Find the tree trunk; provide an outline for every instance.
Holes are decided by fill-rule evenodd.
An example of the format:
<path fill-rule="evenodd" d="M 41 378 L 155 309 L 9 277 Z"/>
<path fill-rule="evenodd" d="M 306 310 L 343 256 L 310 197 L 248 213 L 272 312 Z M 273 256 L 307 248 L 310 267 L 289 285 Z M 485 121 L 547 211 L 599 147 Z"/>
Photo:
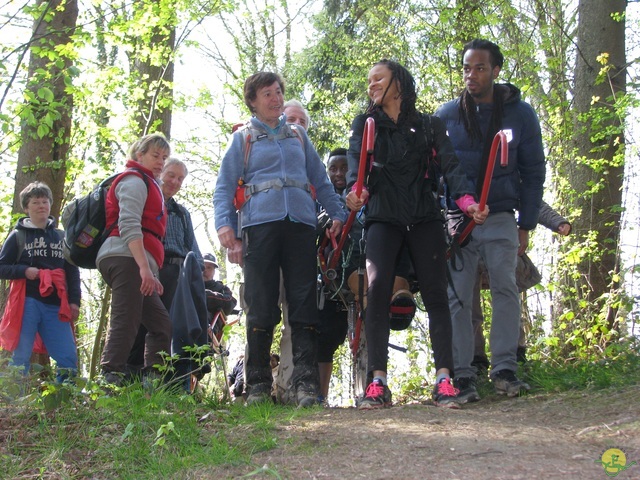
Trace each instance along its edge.
<path fill-rule="evenodd" d="M 52 215 L 57 218 L 59 214 L 66 172 L 66 161 L 69 148 L 73 95 L 69 93 L 67 84 L 71 84 L 71 75 L 69 69 L 72 63 L 71 59 L 63 54 L 58 53 L 57 47 L 68 45 L 75 30 L 78 13 L 77 0 L 38 0 L 37 5 L 43 11 L 34 22 L 31 43 L 31 52 L 25 96 L 28 100 L 21 115 L 22 124 L 21 131 L 22 141 L 18 154 L 18 159 L 13 206 L 13 213 L 23 212 L 19 200 L 19 192 L 30 183 L 34 181 L 42 181 L 50 187 L 53 193 Z"/>
<path fill-rule="evenodd" d="M 138 15 L 146 11 L 157 12 L 156 14 L 166 16 L 166 20 L 153 27 L 149 33 L 137 38 L 136 53 L 131 60 L 131 68 L 135 78 L 139 78 L 141 83 L 144 87 L 144 95 L 138 99 L 135 119 L 140 131 L 140 135 L 158 132 L 162 133 L 170 140 L 173 99 L 174 57 L 177 19 L 175 15 L 164 12 L 160 12 L 161 6 L 158 0 L 134 2 L 134 15 Z"/>
<path fill-rule="evenodd" d="M 585 301 L 594 315 L 604 311 L 606 325 L 610 330 L 614 325 L 616 309 L 604 302 L 610 292 L 619 287 L 616 278 L 619 271 L 619 242 L 624 164 L 624 137 L 619 115 L 613 104 L 615 99 L 624 94 L 626 85 L 625 24 L 612 18 L 612 14 L 625 13 L 626 0 L 580 0 L 578 7 L 577 61 L 575 71 L 574 105 L 575 109 L 573 144 L 576 157 L 564 165 L 564 178 L 569 182 L 572 192 L 568 199 L 574 213 L 572 243 L 577 253 L 574 257 L 575 275 L 564 277 L 563 282 L 565 287 L 561 303 L 566 311 L 570 309 L 576 314 L 582 310 L 574 301 Z"/>

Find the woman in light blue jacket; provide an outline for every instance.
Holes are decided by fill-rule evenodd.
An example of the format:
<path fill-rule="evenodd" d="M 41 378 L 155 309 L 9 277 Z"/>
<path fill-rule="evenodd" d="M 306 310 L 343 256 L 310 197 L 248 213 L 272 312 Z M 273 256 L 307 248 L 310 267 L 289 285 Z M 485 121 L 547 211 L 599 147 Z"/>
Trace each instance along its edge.
<path fill-rule="evenodd" d="M 247 345 L 245 361 L 245 381 L 249 404 L 271 399 L 272 376 L 269 360 L 274 328 L 281 319 L 278 306 L 280 269 L 284 280 L 292 334 L 294 368 L 291 381 L 299 406 L 310 406 L 318 401 L 318 377 L 316 360 L 318 315 L 315 296 L 316 284 L 316 199 L 323 205 L 333 220 L 330 234 L 339 235 L 346 215 L 339 198 L 328 178 L 323 164 L 302 127 L 287 124 L 283 111 L 285 86 L 281 77 L 275 73 L 261 72 L 251 76 L 245 81 L 244 92 L 245 103 L 254 116 L 245 126 L 236 132 L 222 162 L 213 198 L 216 228 L 221 244 L 227 249 L 230 261 L 243 265 L 245 281 L 244 299 L 247 306 Z"/>

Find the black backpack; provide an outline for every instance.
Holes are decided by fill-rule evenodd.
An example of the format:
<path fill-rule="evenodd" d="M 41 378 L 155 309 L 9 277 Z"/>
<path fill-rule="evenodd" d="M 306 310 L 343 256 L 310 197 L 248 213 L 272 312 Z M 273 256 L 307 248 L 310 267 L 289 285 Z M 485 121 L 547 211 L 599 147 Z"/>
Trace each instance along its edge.
<path fill-rule="evenodd" d="M 64 207 L 61 217 L 61 221 L 64 227 L 64 236 L 63 247 L 64 255 L 67 261 L 81 268 L 95 269 L 97 255 L 104 242 L 116 225 L 118 220 L 107 227 L 106 220 L 106 199 L 108 191 L 113 182 L 121 173 L 110 176 L 104 180 L 89 194 L 76 198 Z M 137 169 L 129 169 L 139 171 L 148 191 L 148 181 L 145 174 Z"/>

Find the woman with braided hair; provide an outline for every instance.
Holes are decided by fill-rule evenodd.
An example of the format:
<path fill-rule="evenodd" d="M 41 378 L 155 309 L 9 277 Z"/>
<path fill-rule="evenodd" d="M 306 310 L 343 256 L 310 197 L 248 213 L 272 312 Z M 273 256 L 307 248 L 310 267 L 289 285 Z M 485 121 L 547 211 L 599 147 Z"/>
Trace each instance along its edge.
<path fill-rule="evenodd" d="M 398 63 L 390 60 L 381 60 L 372 67 L 368 76 L 369 105 L 365 113 L 356 117 L 353 122 L 348 154 L 349 167 L 348 186 L 354 185 L 358 170 L 363 132 L 367 117 L 375 119 L 374 163 L 367 180 L 367 186 L 358 198 L 354 189 L 347 195 L 347 207 L 357 211 L 366 203 L 366 236 L 367 240 L 366 265 L 369 284 L 365 317 L 368 358 L 368 388 L 363 398 L 358 401 L 358 409 L 369 409 L 391 406 L 391 393 L 387 385 L 387 373 L 389 328 L 389 311 L 396 259 L 404 244 L 408 247 L 420 287 L 421 295 L 429 316 L 429 327 L 436 370 L 436 383 L 432 397 L 436 406 L 459 407 L 450 377 L 453 368 L 451 322 L 447 298 L 446 245 L 442 214 L 434 196 L 436 181 L 429 173 L 430 161 L 438 162 L 458 207 L 481 224 L 489 211 L 481 212 L 472 194 L 473 188 L 460 168 L 442 122 L 436 118 L 417 111 L 415 81 L 407 69 Z"/>

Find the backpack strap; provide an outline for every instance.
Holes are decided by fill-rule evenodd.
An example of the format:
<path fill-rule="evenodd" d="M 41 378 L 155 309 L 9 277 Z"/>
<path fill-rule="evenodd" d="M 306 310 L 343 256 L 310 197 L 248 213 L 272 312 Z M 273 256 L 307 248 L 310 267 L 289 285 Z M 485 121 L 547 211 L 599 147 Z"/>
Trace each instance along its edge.
<path fill-rule="evenodd" d="M 121 176 L 124 174 L 131 174 L 131 172 L 137 172 L 138 176 L 140 176 L 144 182 L 146 187 L 148 191 L 149 187 L 149 182 L 146 174 L 141 169 L 134 167 L 129 167 L 122 172 L 117 176 Z"/>
<path fill-rule="evenodd" d="M 15 236 L 18 248 L 18 250 L 14 264 L 18 264 L 19 261 L 26 246 L 26 232 L 21 229 L 14 229 L 16 235 Z"/>
<path fill-rule="evenodd" d="M 249 120 L 242 128 L 238 130 L 243 137 L 243 171 L 242 176 L 238 179 L 236 191 L 234 198 L 234 205 L 239 212 L 251 195 L 258 192 L 272 188 L 279 189 L 286 187 L 293 187 L 300 188 L 310 193 L 315 202 L 316 196 L 314 186 L 308 183 L 304 183 L 289 179 L 276 179 L 252 185 L 245 184 L 244 178 L 246 174 L 249 156 L 252 145 L 258 141 L 266 139 L 273 140 L 279 140 L 289 138 L 297 138 L 300 142 L 302 148 L 304 149 L 304 141 L 296 125 L 292 124 L 284 124 L 276 135 L 256 128 L 255 128 Z"/>
<path fill-rule="evenodd" d="M 277 134 L 272 134 L 254 127 L 250 120 L 239 131 L 243 137 L 243 149 L 244 153 L 243 157 L 243 174 L 238 184 L 244 183 L 243 179 L 246 173 L 250 152 L 252 147 L 255 142 L 266 139 L 273 140 L 280 140 L 288 138 L 297 138 L 300 142 L 302 147 L 304 147 L 302 138 L 296 125 L 292 124 L 285 124 L 282 126 Z"/>

